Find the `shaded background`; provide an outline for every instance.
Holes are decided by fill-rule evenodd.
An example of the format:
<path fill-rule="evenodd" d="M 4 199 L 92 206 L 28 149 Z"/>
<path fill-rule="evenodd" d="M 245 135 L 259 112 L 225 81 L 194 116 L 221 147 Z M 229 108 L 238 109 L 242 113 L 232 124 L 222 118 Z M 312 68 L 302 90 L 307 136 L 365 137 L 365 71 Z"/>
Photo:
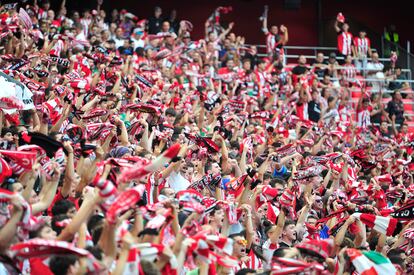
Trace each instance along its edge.
<path fill-rule="evenodd" d="M 204 27 L 204 22 L 217 6 L 233 6 L 233 11 L 229 14 L 223 15 L 221 21 L 225 25 L 232 21 L 236 22 L 234 32 L 239 35 L 245 36 L 248 43 L 255 44 L 264 44 L 264 37 L 260 29 L 262 24 L 258 19 L 262 12 L 265 4 L 269 5 L 269 24 L 284 24 L 289 28 L 290 38 L 289 44 L 311 46 L 319 45 L 330 46 L 336 46 L 336 38 L 333 25 L 337 13 L 342 12 L 351 26 L 351 30 L 355 35 L 361 27 L 367 30 L 369 37 L 373 40 L 374 48 L 379 43 L 378 39 L 383 32 L 384 27 L 394 23 L 400 36 L 401 44 L 405 46 L 406 40 L 414 41 L 413 22 L 411 24 L 412 12 L 408 5 L 410 1 L 396 0 L 392 1 L 372 0 L 276 0 L 272 1 L 256 0 L 231 0 L 227 1 L 209 0 L 182 0 L 178 1 L 170 0 L 156 0 L 152 1 L 134 0 L 104 0 L 104 9 L 109 13 L 114 9 L 126 9 L 141 18 L 147 18 L 152 15 L 154 6 L 160 6 L 163 10 L 163 15 L 167 17 L 172 9 L 176 9 L 178 18 L 189 20 L 194 24 L 193 37 L 197 39 L 203 37 Z M 82 1 L 76 0 L 67 0 L 67 7 L 79 10 L 96 7 L 95 0 Z M 61 2 L 58 0 L 52 0 L 52 4 L 56 5 Z"/>

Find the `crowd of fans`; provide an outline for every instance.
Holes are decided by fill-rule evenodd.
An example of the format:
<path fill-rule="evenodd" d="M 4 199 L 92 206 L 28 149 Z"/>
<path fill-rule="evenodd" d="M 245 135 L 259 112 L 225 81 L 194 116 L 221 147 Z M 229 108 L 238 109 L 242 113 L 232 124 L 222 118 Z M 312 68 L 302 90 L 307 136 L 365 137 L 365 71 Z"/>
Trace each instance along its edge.
<path fill-rule="evenodd" d="M 39 3 L 35 0 L 3 5 L 0 10 L 0 274 L 388 274 L 413 274 L 414 215 L 413 152 L 413 135 L 409 132 L 402 99 L 411 97 L 401 91 L 408 88 L 393 56 L 387 70 L 378 60 L 378 53 L 372 51 L 363 30 L 354 39 L 341 13 L 334 26 L 338 34 L 338 51 L 327 58 L 319 52 L 311 66 L 302 55 L 295 66 L 288 66 L 283 48 L 288 42 L 288 29 L 285 25 L 268 27 L 268 7 L 260 18 L 267 52 L 260 58 L 257 48 L 232 32 L 235 22 L 223 27 L 221 17 L 232 11 L 232 7 L 218 7 L 205 22 L 205 39 L 193 40 L 191 22 L 178 19 L 175 10 L 166 18 L 159 6 L 148 20 L 124 10 L 106 13 L 100 0 L 94 10 L 67 12 L 65 0 L 58 11 L 51 10 L 48 0 Z M 387 78 L 393 96 L 386 105 L 382 102 Z M 360 94 L 357 105 L 351 101 L 354 90 Z"/>

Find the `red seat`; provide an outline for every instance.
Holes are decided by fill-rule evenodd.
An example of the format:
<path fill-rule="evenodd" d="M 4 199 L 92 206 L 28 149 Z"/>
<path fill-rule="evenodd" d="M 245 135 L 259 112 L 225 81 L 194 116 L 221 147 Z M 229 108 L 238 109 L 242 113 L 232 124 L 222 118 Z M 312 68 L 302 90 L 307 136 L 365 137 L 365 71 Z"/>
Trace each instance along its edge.
<path fill-rule="evenodd" d="M 354 90 L 350 93 L 352 93 L 352 98 L 360 98 L 361 96 L 361 92 L 362 94 L 361 90 Z"/>
<path fill-rule="evenodd" d="M 407 112 L 408 111 L 412 111 L 414 110 L 413 107 L 414 101 L 411 99 L 403 99 L 404 106 L 404 110 Z"/>
<path fill-rule="evenodd" d="M 410 132 L 414 132 L 414 121 L 406 121 L 407 124 Z"/>

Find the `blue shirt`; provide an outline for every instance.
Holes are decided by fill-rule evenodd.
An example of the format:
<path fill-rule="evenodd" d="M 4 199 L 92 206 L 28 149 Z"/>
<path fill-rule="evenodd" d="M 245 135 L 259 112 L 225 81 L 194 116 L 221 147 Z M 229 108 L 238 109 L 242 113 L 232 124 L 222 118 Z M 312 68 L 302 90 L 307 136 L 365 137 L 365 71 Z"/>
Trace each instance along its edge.
<path fill-rule="evenodd" d="M 284 166 L 282 166 L 280 170 L 274 169 L 274 170 L 272 174 L 273 177 L 283 177 L 283 174 L 284 176 L 287 172 L 287 168 Z"/>

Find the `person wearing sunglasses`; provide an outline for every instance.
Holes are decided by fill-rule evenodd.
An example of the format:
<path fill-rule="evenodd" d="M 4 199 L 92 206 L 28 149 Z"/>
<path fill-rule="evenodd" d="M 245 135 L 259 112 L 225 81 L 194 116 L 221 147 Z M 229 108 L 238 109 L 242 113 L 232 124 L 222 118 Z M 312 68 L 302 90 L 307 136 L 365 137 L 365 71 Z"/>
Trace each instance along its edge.
<path fill-rule="evenodd" d="M 312 206 L 312 209 L 310 210 L 310 214 L 317 218 L 321 218 L 322 214 L 323 216 L 324 207 L 322 197 L 318 194 L 316 194 L 315 197 L 314 202 Z"/>
<path fill-rule="evenodd" d="M 239 233 L 233 234 L 229 236 L 234 241 L 233 244 L 233 252 L 232 256 L 236 258 L 239 262 L 239 265 L 237 269 L 238 270 L 242 268 L 246 268 L 247 267 L 247 263 L 249 260 L 249 258 L 247 254 L 247 246 L 248 242 L 244 236 L 245 235 L 241 232 Z"/>

